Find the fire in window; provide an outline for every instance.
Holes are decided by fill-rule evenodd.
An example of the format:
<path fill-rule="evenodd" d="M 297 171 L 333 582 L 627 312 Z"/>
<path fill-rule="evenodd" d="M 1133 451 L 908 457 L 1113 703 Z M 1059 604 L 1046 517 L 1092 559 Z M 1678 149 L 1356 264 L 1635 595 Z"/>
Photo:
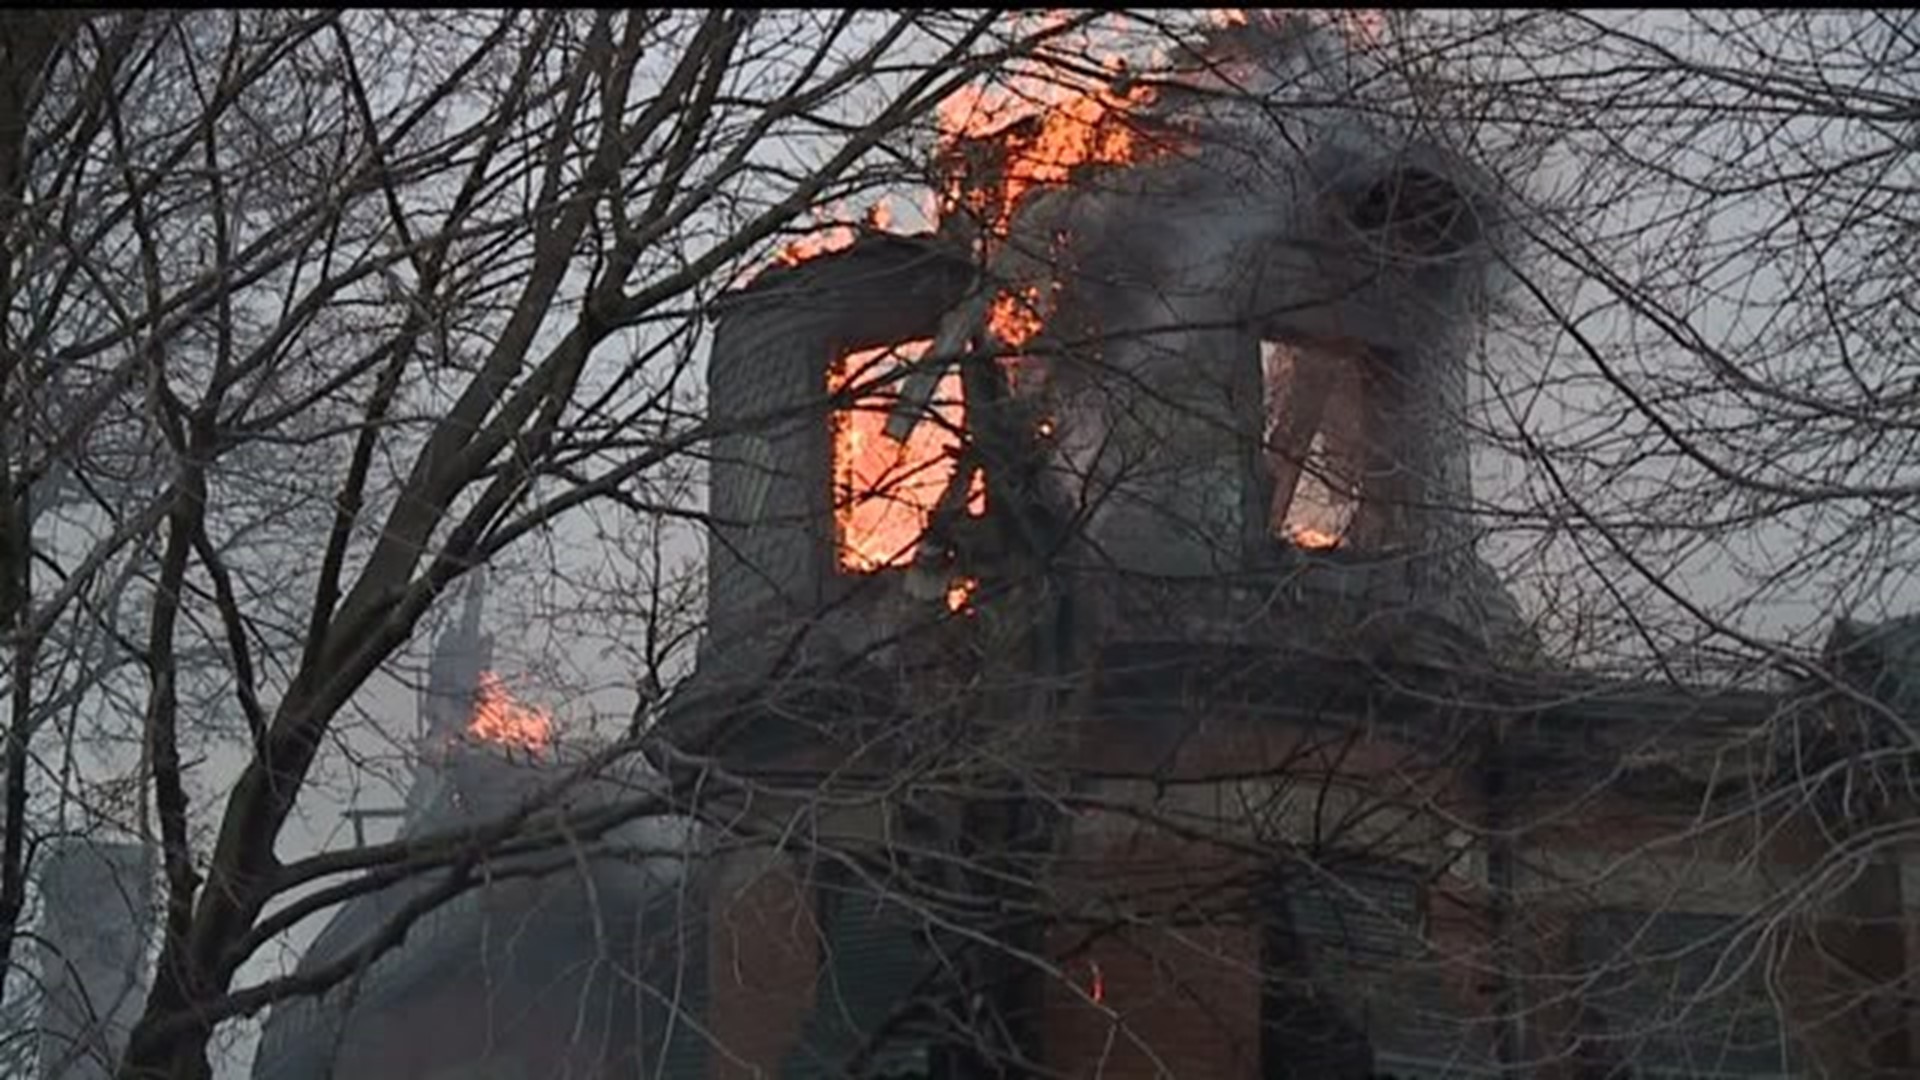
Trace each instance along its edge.
<path fill-rule="evenodd" d="M 1269 523 L 1274 536 L 1308 550 L 1329 550 L 1350 544 L 1361 499 L 1363 407 L 1360 367 L 1355 358 L 1337 350 L 1269 341 L 1261 346 L 1265 396 L 1265 455 L 1274 481 Z"/>
<path fill-rule="evenodd" d="M 925 353 L 932 342 L 921 340 L 848 353 L 828 371 L 828 391 L 835 395 L 851 389 L 851 397 L 836 408 L 831 418 L 833 503 L 837 567 L 848 572 L 865 573 L 910 565 L 940 499 L 954 478 L 964 416 L 959 374 L 950 371 L 939 382 L 928 411 L 904 441 L 896 441 L 885 430 L 889 414 L 899 397 L 903 369 Z M 969 498 L 969 512 L 984 512 L 985 490 L 976 472 Z"/>

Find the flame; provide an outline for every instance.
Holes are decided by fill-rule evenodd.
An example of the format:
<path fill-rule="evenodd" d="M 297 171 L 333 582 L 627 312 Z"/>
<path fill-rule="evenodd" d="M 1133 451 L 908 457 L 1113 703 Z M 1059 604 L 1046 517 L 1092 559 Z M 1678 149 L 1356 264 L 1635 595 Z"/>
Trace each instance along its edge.
<path fill-rule="evenodd" d="M 1339 9 L 1326 14 L 1351 45 L 1365 48 L 1378 47 L 1384 40 L 1387 29 L 1387 20 L 1385 11 L 1381 9 Z"/>
<path fill-rule="evenodd" d="M 812 211 L 813 226 L 811 231 L 788 243 L 775 254 L 774 261 L 779 266 L 793 266 L 821 256 L 845 250 L 853 246 L 862 233 L 894 232 L 897 216 L 893 201 L 896 196 L 887 196 L 876 200 L 857 216 L 851 213 L 843 202 L 836 202 Z M 917 208 L 909 204 L 908 209 L 930 226 L 934 211 L 924 207 Z"/>
<path fill-rule="evenodd" d="M 959 373 L 949 371 L 938 383 L 934 396 L 935 421 L 918 424 L 904 443 L 894 441 L 884 430 L 898 381 L 887 378 L 899 367 L 925 354 L 932 341 L 924 339 L 846 354 L 828 373 L 828 392 L 836 394 L 850 385 L 872 386 L 834 414 L 832 422 L 834 503 L 839 567 L 853 572 L 870 572 L 910 564 L 951 477 L 964 417 Z M 968 510 L 975 515 L 985 512 L 985 487 L 977 470 L 970 481 Z"/>
<path fill-rule="evenodd" d="M 501 677 L 491 670 L 480 673 L 472 714 L 466 728 L 469 735 L 484 741 L 538 752 L 550 746 L 553 735 L 553 721 L 547 710 L 522 705 L 515 700 Z"/>
<path fill-rule="evenodd" d="M 949 584 L 945 597 L 948 610 L 957 613 L 967 609 L 978 586 L 977 579 L 970 577 L 962 577 L 954 580 Z"/>
<path fill-rule="evenodd" d="M 1138 135 L 1128 116 L 1154 99 L 1152 87 L 1129 80 L 1124 60 L 1116 57 L 1107 65 L 1115 80 L 1109 86 L 1077 87 L 1063 81 L 1059 74 L 1018 73 L 1007 86 L 963 87 L 937 106 L 941 146 L 948 159 L 960 165 L 945 181 L 944 212 L 964 211 L 976 219 L 991 237 L 1004 237 L 1020 200 L 1037 187 L 1064 185 L 1082 166 L 1136 162 L 1150 156 L 1151 148 Z M 971 176 L 988 146 L 997 158 Z"/>
<path fill-rule="evenodd" d="M 1306 550 L 1323 551 L 1330 550 L 1340 547 L 1341 538 L 1336 534 L 1305 525 L 1295 525 L 1290 530 L 1290 539 L 1296 546 Z"/>
<path fill-rule="evenodd" d="M 855 243 L 856 233 L 851 226 L 838 223 L 805 235 L 786 245 L 775 256 L 776 262 L 783 266 L 793 266 L 817 257 L 850 248 Z"/>
<path fill-rule="evenodd" d="M 990 242 L 1006 237 L 1020 201 L 1035 189 L 1066 184 L 1083 165 L 1131 163 L 1148 156 L 1127 115 L 1152 100 L 1152 90 L 1144 85 L 1077 88 L 1039 74 L 1021 74 L 1005 87 L 967 87 L 946 98 L 938 108 L 942 147 L 948 160 L 960 164 L 947 176 L 942 213 L 963 212 L 977 222 Z M 994 298 L 988 310 L 988 329 L 1008 349 L 1021 350 L 1042 331 L 1055 283 L 1004 287 Z M 1114 69 L 1124 74 L 1124 62 Z"/>

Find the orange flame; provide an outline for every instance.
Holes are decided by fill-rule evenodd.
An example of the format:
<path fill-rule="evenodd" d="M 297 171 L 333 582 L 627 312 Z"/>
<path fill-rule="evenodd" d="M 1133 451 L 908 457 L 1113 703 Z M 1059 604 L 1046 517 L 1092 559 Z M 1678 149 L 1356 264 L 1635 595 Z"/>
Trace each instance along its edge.
<path fill-rule="evenodd" d="M 842 201 L 812 210 L 813 225 L 810 231 L 785 245 L 774 255 L 774 262 L 781 266 L 794 266 L 812 259 L 851 248 L 863 233 L 894 232 L 896 222 L 895 195 L 877 199 L 856 217 Z M 931 208 L 909 206 L 930 226 L 932 218 Z"/>
<path fill-rule="evenodd" d="M 491 671 L 480 673 L 472 715 L 467 724 L 467 733 L 480 740 L 537 752 L 551 745 L 553 734 L 552 716 L 547 710 L 524 706 L 515 700 L 499 675 Z"/>
<path fill-rule="evenodd" d="M 1124 57 L 1111 52 L 1103 66 L 1111 80 L 1105 85 L 1073 69 L 1072 63 L 1042 61 L 1034 67 L 1017 71 L 1003 84 L 966 87 L 948 96 L 937 108 L 940 154 L 945 173 L 939 207 L 943 218 L 962 214 L 978 228 L 983 248 L 989 250 L 1008 235 L 1015 212 L 1033 191 L 1068 184 L 1084 167 L 1135 163 L 1157 155 L 1158 149 L 1136 131 L 1132 115 L 1155 99 L 1153 88 L 1131 80 Z M 1009 285 L 996 295 L 988 308 L 988 329 L 1007 349 L 1021 350 L 1040 333 L 1049 315 L 1054 284 Z M 1042 29 L 1055 29 L 1068 21 L 1064 13 L 1041 17 Z M 1056 249 L 1065 244 L 1064 234 L 1051 238 Z"/>
<path fill-rule="evenodd" d="M 1135 162 L 1149 156 L 1149 149 L 1129 121 L 1129 115 L 1154 99 L 1153 89 L 1143 84 L 1126 85 L 1125 64 L 1117 59 L 1110 66 L 1117 76 L 1113 85 L 1081 89 L 1038 74 L 1017 74 L 1007 87 L 969 87 L 955 92 L 937 106 L 941 145 L 951 159 L 962 164 L 946 182 L 943 211 L 965 210 L 992 236 L 1005 237 L 1015 208 L 1033 188 L 1066 184 L 1082 166 Z M 963 145 L 994 147 L 999 160 L 973 174 Z"/>
<path fill-rule="evenodd" d="M 845 225 L 835 225 L 805 235 L 786 245 L 775 256 L 776 261 L 782 266 L 793 266 L 817 257 L 850 248 L 855 243 L 856 235 L 852 227 Z"/>
<path fill-rule="evenodd" d="M 1309 526 L 1300 525 L 1290 528 L 1290 538 L 1296 546 L 1306 550 L 1322 551 L 1331 550 L 1339 547 L 1342 541 L 1338 535 Z"/>
<path fill-rule="evenodd" d="M 919 423 L 904 443 L 895 441 L 884 431 L 890 409 L 897 397 L 897 381 L 889 378 L 898 368 L 925 354 L 932 342 L 925 339 L 846 354 L 828 373 L 828 391 L 835 394 L 850 386 L 868 386 L 848 406 L 836 411 L 832 421 L 834 502 L 839 567 L 858 573 L 909 565 L 952 477 L 964 416 L 959 373 L 949 371 L 936 386 L 932 421 Z M 986 490 L 977 471 L 970 482 L 968 510 L 975 515 L 984 512 Z"/>

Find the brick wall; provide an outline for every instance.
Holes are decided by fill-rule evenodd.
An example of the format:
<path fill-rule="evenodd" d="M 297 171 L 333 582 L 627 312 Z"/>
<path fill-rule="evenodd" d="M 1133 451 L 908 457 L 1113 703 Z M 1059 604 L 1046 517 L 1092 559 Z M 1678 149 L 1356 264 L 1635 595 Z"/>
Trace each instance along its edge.
<path fill-rule="evenodd" d="M 709 1026 L 714 1048 L 708 1055 L 711 1080 L 747 1080 L 778 1077 L 781 1060 L 791 1047 L 813 1002 L 816 970 L 821 956 L 820 935 L 808 890 L 787 859 L 740 856 L 719 877 L 709 911 Z"/>

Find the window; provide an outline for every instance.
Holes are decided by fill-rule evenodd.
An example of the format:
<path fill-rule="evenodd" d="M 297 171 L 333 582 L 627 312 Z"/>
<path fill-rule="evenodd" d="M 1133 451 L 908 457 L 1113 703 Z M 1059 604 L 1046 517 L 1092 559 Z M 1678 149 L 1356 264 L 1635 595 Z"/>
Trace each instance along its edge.
<path fill-rule="evenodd" d="M 1264 444 L 1269 471 L 1274 481 L 1269 518 L 1273 535 L 1300 548 L 1322 551 L 1350 544 L 1362 495 L 1364 405 L 1360 366 L 1354 356 L 1333 349 L 1268 341 L 1261 344 L 1266 424 Z"/>
<path fill-rule="evenodd" d="M 1424 955 L 1425 909 L 1423 884 L 1407 866 L 1367 859 L 1327 868 L 1290 864 L 1278 872 L 1263 898 L 1262 968 L 1265 974 L 1261 1006 L 1263 1076 L 1275 1080 L 1299 1077 L 1358 1076 L 1384 1051 L 1405 1049 L 1436 1057 L 1461 1040 L 1458 1026 L 1436 1034 L 1431 1019 L 1445 1010 L 1440 982 L 1419 963 Z"/>
<path fill-rule="evenodd" d="M 1595 1080 L 1632 1077 L 1690 1078 L 1786 1076 L 1791 1072 L 1779 1021 L 1755 965 L 1741 971 L 1741 962 L 1761 946 L 1739 933 L 1739 921 L 1733 916 L 1605 910 L 1586 913 L 1576 921 L 1573 946 L 1578 973 L 1589 979 L 1579 1015 L 1576 1054 L 1582 1065 L 1581 1075 Z"/>
<path fill-rule="evenodd" d="M 852 400 L 833 411 L 831 422 L 833 503 L 837 567 L 860 574 L 910 565 L 935 511 L 954 478 L 964 412 L 958 372 L 948 372 L 938 382 L 929 416 L 923 416 L 903 443 L 886 433 L 889 412 L 899 398 L 902 369 L 925 353 L 932 343 L 925 339 L 849 353 L 829 370 L 827 390 L 836 394 L 853 386 Z M 976 514 L 984 509 L 984 487 L 976 472 L 968 508 Z"/>
<path fill-rule="evenodd" d="M 1394 865 L 1371 862 L 1323 869 L 1302 866 L 1293 871 L 1281 887 L 1292 932 L 1310 953 L 1314 966 L 1385 970 L 1417 954 L 1424 928 L 1422 887 L 1409 870 Z"/>
<path fill-rule="evenodd" d="M 929 1040 L 912 1008 L 934 963 L 925 942 L 922 920 L 910 909 L 839 866 L 823 865 L 817 869 L 814 904 L 822 936 L 822 952 L 813 1005 L 779 1075 L 794 1080 L 842 1076 L 852 1061 L 864 1060 L 863 1074 L 912 1080 L 931 1073 Z"/>

